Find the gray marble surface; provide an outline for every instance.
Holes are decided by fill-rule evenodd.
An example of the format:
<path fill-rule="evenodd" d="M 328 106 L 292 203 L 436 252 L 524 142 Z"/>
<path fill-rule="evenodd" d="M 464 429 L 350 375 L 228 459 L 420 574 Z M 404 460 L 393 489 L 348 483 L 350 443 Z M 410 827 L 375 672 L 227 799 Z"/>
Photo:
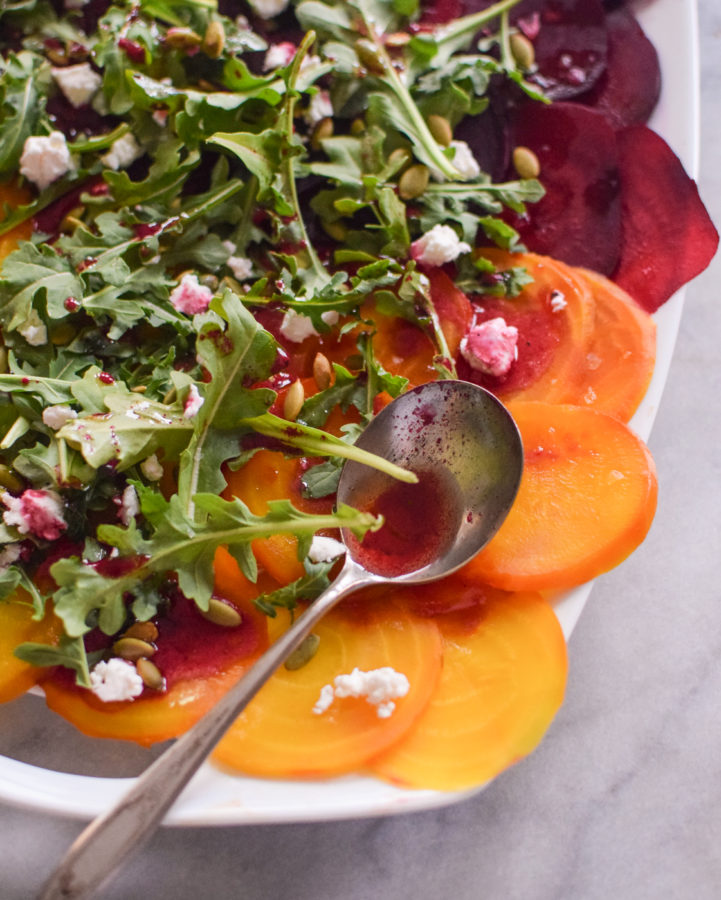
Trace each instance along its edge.
<path fill-rule="evenodd" d="M 721 896 L 721 502 L 721 386 L 719 292 L 721 258 L 692 284 L 666 392 L 650 442 L 659 470 L 661 486 L 657 519 L 645 544 L 621 569 L 599 580 L 571 642 L 567 700 L 540 749 L 474 798 L 453 807 L 394 818 L 304 825 L 162 830 L 101 896 L 110 900 L 138 898 L 285 900 L 428 900 L 442 895 L 459 900 L 605 900 L 713 900 Z M 0 805 L 0 900 L 31 898 L 82 827 L 80 823 Z M 702 144 L 701 191 L 717 224 L 721 221 L 721 7 L 717 0 L 700 0 L 702 63 Z M 1 730 L 13 726 L 6 716 Z"/>

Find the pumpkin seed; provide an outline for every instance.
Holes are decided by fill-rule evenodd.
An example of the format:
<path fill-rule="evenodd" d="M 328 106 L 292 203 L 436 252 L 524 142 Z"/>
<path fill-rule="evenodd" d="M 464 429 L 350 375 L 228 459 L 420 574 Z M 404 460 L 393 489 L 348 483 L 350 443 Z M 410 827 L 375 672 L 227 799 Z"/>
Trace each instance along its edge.
<path fill-rule="evenodd" d="M 410 150 L 405 147 L 398 147 L 389 154 L 387 162 L 393 168 L 394 172 L 399 170 L 409 163 L 412 158 Z"/>
<path fill-rule="evenodd" d="M 324 390 L 330 386 L 332 378 L 332 367 L 327 357 L 321 353 L 317 353 L 313 361 L 313 365 L 312 370 L 314 379 L 319 390 Z"/>
<path fill-rule="evenodd" d="M 305 666 L 313 657 L 316 654 L 320 641 L 318 634 L 310 633 L 303 640 L 297 648 L 289 655 L 284 664 L 285 669 L 292 671 L 297 670 Z"/>
<path fill-rule="evenodd" d="M 242 622 L 242 616 L 235 608 L 228 603 L 215 597 L 211 597 L 209 603 L 208 611 L 201 611 L 201 615 L 207 620 L 216 625 L 224 627 L 238 627 Z"/>
<path fill-rule="evenodd" d="M 14 492 L 21 492 L 25 486 L 23 482 L 6 464 L 0 464 L 0 486 Z"/>
<path fill-rule="evenodd" d="M 366 128 L 365 121 L 361 118 L 356 118 L 351 122 L 350 129 L 350 133 L 355 136 L 359 136 L 365 132 Z"/>
<path fill-rule="evenodd" d="M 373 74 L 380 75 L 384 75 L 386 70 L 385 63 L 380 55 L 377 47 L 370 41 L 364 38 L 360 38 L 355 42 L 354 47 L 360 62 L 367 71 Z"/>
<path fill-rule="evenodd" d="M 158 667 L 151 661 L 143 657 L 136 661 L 136 670 L 146 686 L 154 690 L 163 690 L 165 683 L 165 679 Z"/>
<path fill-rule="evenodd" d="M 291 385 L 284 400 L 283 411 L 285 418 L 290 421 L 295 421 L 302 408 L 305 398 L 305 394 L 303 385 L 300 379 L 296 379 Z"/>
<path fill-rule="evenodd" d="M 535 153 L 529 148 L 522 146 L 518 146 L 513 151 L 512 159 L 514 167 L 521 178 L 537 178 L 540 174 L 541 169 L 539 160 Z"/>
<path fill-rule="evenodd" d="M 118 656 L 126 660 L 135 661 L 143 657 L 150 657 L 156 652 L 156 648 L 150 643 L 139 638 L 123 636 L 113 643 L 113 652 Z"/>
<path fill-rule="evenodd" d="M 189 27 L 181 26 L 169 28 L 166 34 L 166 42 L 172 47 L 176 49 L 192 49 L 200 46 L 202 42 L 202 37 Z"/>
<path fill-rule="evenodd" d="M 155 624 L 149 620 L 144 622 L 135 622 L 124 632 L 123 637 L 130 638 L 136 638 L 150 643 L 155 642 L 158 637 L 158 630 Z"/>
<path fill-rule="evenodd" d="M 401 198 L 405 200 L 413 199 L 422 195 L 428 186 L 429 178 L 429 170 L 425 165 L 417 164 L 410 167 L 403 172 L 399 179 L 398 186 L 398 191 Z"/>
<path fill-rule="evenodd" d="M 210 22 L 203 39 L 202 48 L 204 53 L 212 59 L 216 59 L 220 57 L 223 51 L 225 44 L 225 29 L 220 21 L 215 20 Z"/>
<path fill-rule="evenodd" d="M 53 329 L 50 338 L 51 343 L 55 346 L 64 346 L 70 343 L 76 335 L 77 331 L 73 326 L 68 323 L 61 323 Z"/>
<path fill-rule="evenodd" d="M 535 62 L 535 49 L 533 43 L 524 35 L 519 32 L 512 34 L 509 41 L 511 52 L 517 64 L 522 70 L 527 71 L 532 68 Z"/>
<path fill-rule="evenodd" d="M 450 146 L 453 136 L 452 129 L 449 121 L 444 117 L 436 114 L 428 115 L 427 124 L 434 139 L 439 144 L 445 147 Z"/>

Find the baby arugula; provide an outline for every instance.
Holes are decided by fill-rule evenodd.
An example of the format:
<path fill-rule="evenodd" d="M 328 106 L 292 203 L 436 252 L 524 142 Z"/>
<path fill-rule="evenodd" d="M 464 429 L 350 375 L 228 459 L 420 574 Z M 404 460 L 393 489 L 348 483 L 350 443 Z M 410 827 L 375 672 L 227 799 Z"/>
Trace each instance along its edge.
<path fill-rule="evenodd" d="M 510 55 L 508 12 L 519 0 L 504 0 L 477 14 L 412 34 L 404 31 L 417 5 L 397 0 L 300 0 L 292 14 L 305 35 L 289 61 L 263 68 L 269 30 L 221 15 L 214 0 L 114 2 L 102 14 L 68 11 L 60 18 L 45 0 L 25 1 L 0 9 L 0 18 L 19 38 L 17 47 L 0 38 L 0 175 L 16 175 L 25 140 L 56 129 L 59 94 L 52 67 L 89 61 L 103 81 L 87 110 L 90 124 L 70 128 L 67 143 L 73 165 L 46 189 L 0 216 L 0 236 L 32 218 L 37 232 L 4 261 L 0 281 L 0 318 L 4 344 L 0 383 L 0 462 L 6 489 L 53 491 L 65 506 L 66 544 L 50 567 L 55 589 L 33 582 L 33 574 L 53 545 L 6 523 L 0 526 L 4 565 L 0 566 L 0 598 L 22 585 L 40 618 L 49 599 L 66 632 L 56 647 L 24 644 L 17 654 L 38 665 L 67 665 L 86 686 L 90 665 L 82 637 L 95 627 L 111 636 L 133 619 L 151 619 L 177 588 L 206 610 L 213 587 L 213 557 L 225 545 L 251 581 L 258 573 L 250 542 L 268 534 L 293 534 L 306 572 L 302 579 L 255 600 L 266 613 L 315 596 L 327 584 L 330 564 L 308 561 L 309 540 L 320 529 L 348 528 L 360 536 L 380 522 L 345 506 L 326 516 L 308 515 L 279 500 L 257 517 L 239 499 L 224 499 L 225 474 L 264 444 L 317 460 L 302 476 L 309 497 L 333 494 L 344 458 L 356 459 L 403 478 L 409 474 L 355 448 L 354 441 L 373 415 L 377 394 L 399 395 L 407 382 L 382 370 L 373 354 L 373 323 L 363 319 L 368 304 L 417 324 L 432 340 L 439 378 L 455 372 L 424 276 L 412 256 L 412 242 L 438 224 L 450 225 L 471 246 L 480 230 L 503 247 L 517 247 L 518 234 L 500 218 L 505 206 L 519 213 L 543 193 L 533 178 L 494 185 L 487 174 L 457 168 L 454 148 L 437 141 L 427 120 L 442 114 L 451 126 L 486 109 L 492 79 L 508 79 L 520 90 L 539 98 Z M 334 366 L 331 385 L 306 400 L 292 423 L 270 412 L 277 397 L 272 376 L 282 351 L 260 314 L 291 311 L 307 316 L 316 331 L 353 330 L 358 344 L 357 367 Z M 205 311 L 189 315 L 172 302 L 173 290 L 187 273 L 214 297 Z M 428 167 L 431 179 L 423 196 L 401 197 L 398 180 L 409 163 Z M 322 429 L 335 407 L 357 409 L 359 421 L 337 438 Z M 136 492 L 139 508 L 123 525 L 112 524 L 127 489 Z M 132 136 L 136 162 L 112 164 L 107 151 Z M 459 267 L 460 282 L 472 284 L 488 267 L 467 258 Z M 520 271 L 496 287 L 511 294 L 524 280 Z M 332 102 L 333 117 L 317 120 L 316 101 Z M 207 46 L 212 25 L 224 40 Z M 249 274 L 237 275 L 239 258 Z"/>

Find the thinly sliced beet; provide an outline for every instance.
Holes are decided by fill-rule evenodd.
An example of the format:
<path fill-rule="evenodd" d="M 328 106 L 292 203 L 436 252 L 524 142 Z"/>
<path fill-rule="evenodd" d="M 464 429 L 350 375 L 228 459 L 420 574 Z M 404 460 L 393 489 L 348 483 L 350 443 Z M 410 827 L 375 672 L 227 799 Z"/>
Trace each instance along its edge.
<path fill-rule="evenodd" d="M 554 257 L 572 265 L 584 266 L 606 274 L 613 272 L 619 259 L 621 235 L 621 209 L 616 140 L 615 133 L 602 114 L 573 103 L 556 103 L 550 106 L 529 103 L 522 106 L 516 114 L 512 132 L 514 144 L 529 147 L 538 157 L 541 167 L 540 178 L 546 190 L 545 198 L 530 207 L 522 220 L 514 222 L 529 250 Z"/>
<path fill-rule="evenodd" d="M 600 0 L 524 0 L 514 11 L 514 20 L 534 43 L 537 70 L 531 79 L 542 87 L 547 96 L 555 100 L 575 97 L 595 84 L 605 69 L 607 54 L 607 37 L 604 8 Z M 537 37 L 532 37 L 537 28 Z"/>
<path fill-rule="evenodd" d="M 645 126 L 637 125 L 618 131 L 619 168 L 621 173 L 622 243 L 620 260 L 613 277 L 614 281 L 632 295 L 644 309 L 652 313 L 683 285 L 704 270 L 714 256 L 718 246 L 718 234 L 700 198 L 696 184 L 686 173 L 680 161 L 663 139 Z"/>
<path fill-rule="evenodd" d="M 576 99 L 604 113 L 614 127 L 619 128 L 647 122 L 657 102 L 661 87 L 661 75 L 658 55 L 655 48 L 629 10 L 621 8 L 607 15 L 608 42 L 608 60 L 606 69 L 592 90 Z"/>
<path fill-rule="evenodd" d="M 493 181 L 500 181 L 505 176 L 510 160 L 510 138 L 508 126 L 508 111 L 504 89 L 495 90 L 492 82 L 489 106 L 480 116 L 467 117 L 461 122 L 456 130 L 455 137 L 468 143 L 482 170 L 488 174 Z"/>
<path fill-rule="evenodd" d="M 539 84 L 551 99 L 568 99 L 586 91 L 593 86 L 606 68 L 607 38 L 604 9 L 601 0 L 522 0 L 511 12 L 511 21 L 533 42 L 537 67 L 531 79 Z M 493 5 L 494 0 L 431 0 L 424 4 L 422 19 L 423 24 L 438 24 L 485 9 Z"/>

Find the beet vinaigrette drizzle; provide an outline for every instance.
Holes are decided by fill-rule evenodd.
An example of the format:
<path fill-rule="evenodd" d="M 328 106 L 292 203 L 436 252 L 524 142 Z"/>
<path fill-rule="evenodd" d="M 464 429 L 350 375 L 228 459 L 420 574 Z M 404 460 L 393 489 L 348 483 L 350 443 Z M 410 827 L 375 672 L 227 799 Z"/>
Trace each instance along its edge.
<path fill-rule="evenodd" d="M 384 525 L 377 532 L 368 532 L 362 542 L 350 534 L 346 535 L 347 544 L 354 559 L 369 571 L 383 576 L 394 577 L 419 570 L 441 556 L 452 542 L 459 523 L 459 509 L 439 474 L 429 470 L 416 473 L 420 480 L 415 484 L 397 482 L 377 495 L 354 502 L 364 511 L 385 517 Z"/>

